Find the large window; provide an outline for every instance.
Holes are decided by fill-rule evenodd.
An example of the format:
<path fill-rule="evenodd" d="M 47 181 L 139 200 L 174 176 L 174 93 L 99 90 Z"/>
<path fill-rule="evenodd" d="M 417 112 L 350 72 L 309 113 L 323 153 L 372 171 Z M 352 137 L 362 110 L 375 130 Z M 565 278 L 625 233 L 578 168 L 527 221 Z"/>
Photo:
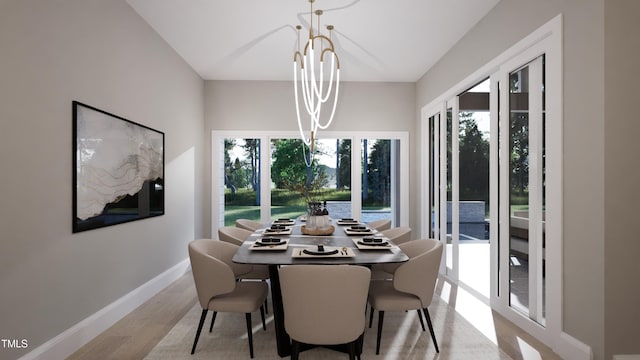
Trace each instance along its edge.
<path fill-rule="evenodd" d="M 224 200 L 225 226 L 233 226 L 236 219 L 242 218 L 259 221 L 260 219 L 260 140 L 248 138 L 224 138 Z"/>
<path fill-rule="evenodd" d="M 324 139 L 316 139 L 314 155 L 310 159 L 308 151 L 297 137 L 297 133 L 262 133 L 258 135 L 248 132 L 214 132 L 212 138 L 212 233 L 220 226 L 232 226 L 239 217 L 263 222 L 282 217 L 294 218 L 305 213 L 308 201 L 326 202 L 331 216 L 335 218 L 352 217 L 367 222 L 378 219 L 391 219 L 395 226 L 408 226 L 408 135 L 404 133 L 370 133 L 362 134 L 340 133 L 326 133 Z"/>

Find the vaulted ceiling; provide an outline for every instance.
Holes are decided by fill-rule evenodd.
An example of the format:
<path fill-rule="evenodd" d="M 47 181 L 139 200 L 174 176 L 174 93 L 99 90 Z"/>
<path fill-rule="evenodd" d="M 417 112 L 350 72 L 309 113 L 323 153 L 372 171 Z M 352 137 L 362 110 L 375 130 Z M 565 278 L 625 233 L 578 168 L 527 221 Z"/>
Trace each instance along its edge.
<path fill-rule="evenodd" d="M 299 24 L 308 29 L 310 5 L 308 0 L 128 0 L 129 4 L 205 80 L 292 80 L 293 53 L 297 43 L 295 26 Z M 500 1 L 493 0 L 314 0 L 314 10 L 322 8 L 321 26 L 331 24 L 336 26 L 332 36 L 341 65 L 341 79 L 348 81 L 412 82 L 417 80 Z"/>

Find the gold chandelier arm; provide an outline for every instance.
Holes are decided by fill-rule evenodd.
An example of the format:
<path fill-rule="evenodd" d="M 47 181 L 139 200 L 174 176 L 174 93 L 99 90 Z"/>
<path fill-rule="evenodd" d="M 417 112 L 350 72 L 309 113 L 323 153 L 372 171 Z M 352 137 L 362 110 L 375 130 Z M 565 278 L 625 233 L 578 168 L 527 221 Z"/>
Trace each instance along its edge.
<path fill-rule="evenodd" d="M 320 61 L 321 61 L 325 60 L 323 58 L 325 53 L 328 52 L 332 53 L 337 63 L 336 69 L 340 69 L 340 64 L 338 56 L 332 49 L 327 48 L 322 52 L 320 57 Z"/>
<path fill-rule="evenodd" d="M 303 54 L 298 51 L 297 50 L 294 54 L 293 60 L 295 64 L 299 59 L 301 65 L 300 65 L 303 70 L 304 68 Z"/>

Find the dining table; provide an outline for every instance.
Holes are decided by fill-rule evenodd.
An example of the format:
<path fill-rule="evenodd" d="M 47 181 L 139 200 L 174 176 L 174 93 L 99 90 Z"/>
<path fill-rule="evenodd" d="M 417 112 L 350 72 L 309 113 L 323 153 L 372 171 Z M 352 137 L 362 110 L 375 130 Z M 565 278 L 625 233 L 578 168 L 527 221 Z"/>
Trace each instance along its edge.
<path fill-rule="evenodd" d="M 284 325 L 284 313 L 278 269 L 282 266 L 305 264 L 332 265 L 368 265 L 405 262 L 410 258 L 390 240 L 377 231 L 352 219 L 329 219 L 327 226 L 329 230 L 322 235 L 308 235 L 309 231 L 303 233 L 305 222 L 299 219 L 275 219 L 269 226 L 255 231 L 238 249 L 232 260 L 237 264 L 268 265 L 270 280 L 277 352 L 282 358 L 291 354 L 291 342 Z"/>

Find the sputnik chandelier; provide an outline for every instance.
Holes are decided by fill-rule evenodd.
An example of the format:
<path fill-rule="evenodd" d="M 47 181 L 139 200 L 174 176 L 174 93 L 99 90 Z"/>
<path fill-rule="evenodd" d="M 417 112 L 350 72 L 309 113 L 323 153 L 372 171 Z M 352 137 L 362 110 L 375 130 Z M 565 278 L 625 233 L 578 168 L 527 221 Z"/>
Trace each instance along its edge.
<path fill-rule="evenodd" d="M 340 65 L 331 36 L 333 25 L 326 26 L 328 37 L 320 32 L 320 17 L 323 13 L 322 9 L 313 11 L 313 4 L 315 0 L 308 0 L 310 4 L 310 22 L 308 39 L 301 51 L 300 40 L 301 25 L 296 26 L 298 39 L 297 48 L 294 54 L 293 70 L 294 74 L 294 88 L 297 119 L 301 138 L 311 154 L 304 157 L 308 167 L 315 149 L 315 140 L 319 129 L 323 130 L 329 127 L 334 118 L 339 90 L 340 72 Z M 299 95 L 301 91 L 305 110 L 309 118 L 309 130 L 305 130 L 301 116 Z M 332 105 L 331 113 L 325 123 L 321 123 L 321 111 L 324 104 Z M 328 83 L 325 78 L 325 61 L 329 57 L 331 61 Z M 317 15 L 316 29 L 314 29 L 313 14 Z M 330 99 L 334 101 L 328 103 Z"/>

